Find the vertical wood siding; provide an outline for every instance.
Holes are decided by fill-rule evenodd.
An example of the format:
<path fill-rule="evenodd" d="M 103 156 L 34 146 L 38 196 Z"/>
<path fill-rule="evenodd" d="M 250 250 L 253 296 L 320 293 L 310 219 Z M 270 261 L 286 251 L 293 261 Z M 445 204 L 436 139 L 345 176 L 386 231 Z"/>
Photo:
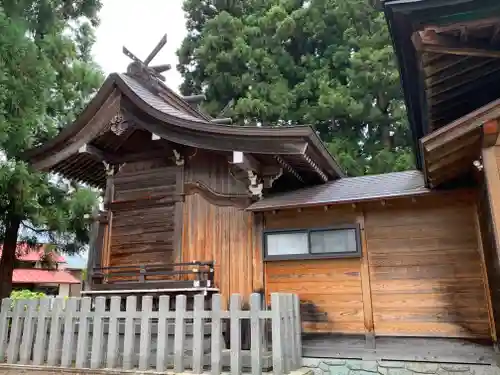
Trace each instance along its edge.
<path fill-rule="evenodd" d="M 182 244 L 182 262 L 197 261 L 215 261 L 215 283 L 226 301 L 231 293 L 241 293 L 246 299 L 255 290 L 262 288 L 262 264 L 260 260 L 260 239 L 258 239 L 254 230 L 252 214 L 236 207 L 220 207 L 212 204 L 199 194 L 187 195 L 184 204 L 184 220 Z"/>
<path fill-rule="evenodd" d="M 241 293 L 246 300 L 253 291 L 263 288 L 263 279 L 261 255 L 261 233 L 258 220 L 255 220 L 254 215 L 240 207 L 234 206 L 221 195 L 231 195 L 246 196 L 247 188 L 244 183 L 235 179 L 230 173 L 227 155 L 210 153 L 200 150 L 186 160 L 184 179 L 186 184 L 199 182 L 212 191 L 205 194 L 195 193 L 185 195 L 183 212 L 182 253 L 182 262 L 197 261 L 215 261 L 215 283 L 226 301 L 231 293 Z"/>

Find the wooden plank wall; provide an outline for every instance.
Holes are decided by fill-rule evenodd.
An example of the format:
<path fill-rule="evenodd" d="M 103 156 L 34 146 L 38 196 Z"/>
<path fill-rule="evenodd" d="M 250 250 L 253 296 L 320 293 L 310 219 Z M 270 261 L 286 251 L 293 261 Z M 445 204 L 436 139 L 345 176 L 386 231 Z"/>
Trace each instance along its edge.
<path fill-rule="evenodd" d="M 364 317 L 361 278 L 361 261 L 358 257 L 354 259 L 274 261 L 266 262 L 265 269 L 266 295 L 277 292 L 298 293 L 301 299 L 304 327 L 307 331 L 322 332 L 355 333 L 364 333 Z M 357 213 L 349 206 L 326 210 L 322 208 L 305 209 L 300 213 L 295 210 L 287 210 L 279 211 L 274 214 L 266 212 L 265 219 L 265 229 L 291 229 L 327 227 L 337 224 L 356 223 Z"/>
<path fill-rule="evenodd" d="M 495 230 L 492 219 L 491 207 L 485 179 L 480 182 L 480 188 L 477 207 L 477 217 L 480 230 L 482 245 L 484 253 L 485 262 L 488 278 L 488 284 L 491 295 L 492 314 L 495 327 L 495 334 L 497 339 L 500 334 L 499 330 L 500 328 L 500 255 L 496 245 L 495 234 Z"/>
<path fill-rule="evenodd" d="M 304 322 L 304 328 L 309 331 L 351 333 L 370 333 L 370 315 L 373 314 L 373 327 L 376 335 L 427 336 L 491 338 L 488 310 L 488 294 L 485 288 L 485 277 L 475 224 L 475 194 L 449 193 L 424 198 L 391 200 L 383 206 L 380 202 L 363 205 L 330 207 L 327 212 L 321 208 L 305 209 L 299 213 L 295 210 L 286 210 L 265 214 L 265 228 L 276 229 L 311 227 L 326 227 L 341 224 L 364 223 L 364 242 L 362 259 L 343 259 L 295 261 L 271 261 L 265 263 L 265 279 L 266 293 L 279 292 L 298 292 L 303 304 L 309 302 L 314 305 L 319 313 L 326 313 L 327 322 Z"/>
<path fill-rule="evenodd" d="M 479 182 L 480 188 L 480 193 L 478 201 L 478 219 L 481 231 L 489 285 L 491 293 L 493 319 L 495 323 L 495 332 L 498 339 L 500 332 L 500 235 L 499 231 L 500 217 L 500 140 L 498 137 L 495 146 L 483 148 L 482 153 L 482 161 L 484 169 L 484 173 L 481 177 Z"/>
<path fill-rule="evenodd" d="M 475 226 L 474 197 L 452 194 L 418 199 L 413 203 L 409 200 L 394 201 L 381 210 L 379 203 L 365 206 L 367 244 L 370 269 L 375 330 L 378 335 L 413 335 L 455 337 L 490 337 L 490 330 L 487 299 L 484 284 L 485 276 L 482 269 Z"/>
<path fill-rule="evenodd" d="M 145 265 L 171 263 L 175 260 L 173 256 L 174 218 L 174 204 L 170 199 L 175 196 L 176 188 L 176 180 L 179 168 L 171 165 L 171 162 L 160 160 L 144 162 L 140 162 L 126 165 L 116 175 L 114 179 L 115 187 L 115 194 L 111 232 L 110 266 Z M 155 199 L 159 199 L 156 204 L 150 205 Z"/>
<path fill-rule="evenodd" d="M 200 151 L 186 161 L 184 177 L 186 186 L 201 183 L 202 188 L 193 193 L 186 190 L 183 213 L 182 252 L 182 261 L 215 261 L 215 283 L 226 302 L 231 293 L 241 293 L 246 300 L 252 292 L 263 288 L 263 267 L 261 255 L 261 231 L 259 227 L 259 217 L 234 204 L 229 197 L 247 197 L 247 187 L 231 175 L 228 166 L 228 156 Z"/>

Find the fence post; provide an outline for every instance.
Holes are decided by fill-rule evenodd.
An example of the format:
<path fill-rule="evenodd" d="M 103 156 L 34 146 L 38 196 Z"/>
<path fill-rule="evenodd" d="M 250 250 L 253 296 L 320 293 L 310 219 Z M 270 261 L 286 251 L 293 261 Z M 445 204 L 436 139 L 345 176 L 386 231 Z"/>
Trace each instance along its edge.
<path fill-rule="evenodd" d="M 292 357 L 291 353 L 293 348 L 293 336 L 292 332 L 291 311 L 291 302 L 289 298 L 290 294 L 284 292 L 281 296 L 283 303 L 283 309 L 284 317 L 283 321 L 284 339 L 283 341 L 284 345 L 284 372 L 289 373 L 292 367 Z"/>
<path fill-rule="evenodd" d="M 143 296 L 142 299 L 142 307 L 140 323 L 141 328 L 140 331 L 140 342 L 139 365 L 139 370 L 143 371 L 148 369 L 149 365 L 151 336 L 151 323 L 152 301 L 152 296 Z"/>
<path fill-rule="evenodd" d="M 212 297 L 211 320 L 211 371 L 212 375 L 218 375 L 221 373 L 222 369 L 221 352 L 222 354 L 222 342 L 221 311 L 222 307 L 221 302 L 221 294 L 214 294 Z"/>
<path fill-rule="evenodd" d="M 251 347 L 251 363 L 252 375 L 262 375 L 262 336 L 260 315 L 261 309 L 261 295 L 256 293 L 252 293 L 250 297 L 250 313 Z"/>
<path fill-rule="evenodd" d="M 35 337 L 35 341 L 33 359 L 33 365 L 42 365 L 45 359 L 45 355 L 47 332 L 47 317 L 49 310 L 49 298 L 42 298 L 39 303 L 39 307 L 37 323 L 37 327 Z"/>
<path fill-rule="evenodd" d="M 114 368 L 116 365 L 117 356 L 119 347 L 119 341 L 118 320 L 117 318 L 120 314 L 121 297 L 117 296 L 112 296 L 110 306 L 110 315 L 108 329 L 107 356 L 106 354 L 106 368 Z"/>
<path fill-rule="evenodd" d="M 105 304 L 106 300 L 105 297 L 97 297 L 95 300 L 95 313 L 93 316 L 93 324 L 92 341 L 91 354 L 90 369 L 96 369 L 100 367 L 102 362 L 103 340 L 103 319 L 105 311 Z"/>
<path fill-rule="evenodd" d="M 276 293 L 272 293 L 271 296 L 272 325 L 272 346 L 273 368 L 273 374 L 278 375 L 284 375 L 284 366 L 283 359 L 284 355 L 283 351 L 282 334 L 283 333 L 282 328 L 282 303 L 280 294 Z"/>
<path fill-rule="evenodd" d="M 64 325 L 64 329 L 62 351 L 61 366 L 66 367 L 71 366 L 72 362 L 73 351 L 74 329 L 74 323 L 73 321 L 77 306 L 77 302 L 76 298 L 71 298 L 67 301 L 64 316 L 65 314 Z"/>
<path fill-rule="evenodd" d="M 201 374 L 203 371 L 203 360 L 204 352 L 203 354 L 204 328 L 204 310 L 205 299 L 203 294 L 198 294 L 194 296 L 193 330 L 193 340 L 192 363 L 192 369 L 194 374 Z"/>
<path fill-rule="evenodd" d="M 185 324 L 184 317 L 186 309 L 186 295 L 177 295 L 176 298 L 175 325 L 174 348 L 174 372 L 179 373 L 184 372 L 184 354 L 185 332 Z"/>
<path fill-rule="evenodd" d="M 241 327 L 240 323 L 241 305 L 241 296 L 238 294 L 233 294 L 230 298 L 230 357 L 230 363 L 231 375 L 237 375 L 241 374 Z"/>
<path fill-rule="evenodd" d="M 13 314 L 11 324 L 11 329 L 8 347 L 7 352 L 7 363 L 14 364 L 18 360 L 20 339 L 21 327 L 20 320 L 23 314 L 23 309 L 25 300 L 15 300 L 15 305 L 13 310 Z"/>
<path fill-rule="evenodd" d="M 132 368 L 133 361 L 134 349 L 135 329 L 134 318 L 136 314 L 137 302 L 136 296 L 127 296 L 126 303 L 126 314 L 124 330 L 123 362 L 122 366 L 124 370 L 128 370 Z"/>
<path fill-rule="evenodd" d="M 33 341 L 34 319 L 36 315 L 36 309 L 38 306 L 38 300 L 28 300 L 27 303 L 26 316 L 24 321 L 24 325 L 20 349 L 20 364 L 27 365 L 30 359 Z"/>
<path fill-rule="evenodd" d="M 90 313 L 91 303 L 91 297 L 84 297 L 81 302 L 79 322 L 78 329 L 77 348 L 76 357 L 76 368 L 85 368 L 87 363 L 89 334 L 88 329 L 88 321 Z"/>
<path fill-rule="evenodd" d="M 167 367 L 168 345 L 168 338 L 169 334 L 168 329 L 168 318 L 165 316 L 168 315 L 170 301 L 169 296 L 162 295 L 159 299 L 159 313 L 157 334 L 156 372 L 164 372 Z"/>
<path fill-rule="evenodd" d="M 63 307 L 65 301 L 61 298 L 56 298 L 53 303 L 52 309 L 50 313 L 51 319 L 51 323 L 48 352 L 47 357 L 47 366 L 55 366 L 57 362 L 58 356 L 58 351 L 59 343 L 61 336 L 60 317 Z"/>
<path fill-rule="evenodd" d="M 11 309 L 11 305 L 12 301 L 8 298 L 4 298 L 1 303 L 0 318 L 0 361 L 4 361 L 7 349 L 7 344 L 8 322 L 9 321 L 8 314 Z"/>
<path fill-rule="evenodd" d="M 289 321 L 288 325 L 290 333 L 289 334 L 290 343 L 289 350 L 289 370 L 291 371 L 296 369 L 297 367 L 296 346 L 295 323 L 294 312 L 293 295 L 288 293 L 287 298 L 287 312 Z"/>
<path fill-rule="evenodd" d="M 301 367 L 302 363 L 302 337 L 301 335 L 302 331 L 300 311 L 300 302 L 299 298 L 297 294 L 293 294 L 294 318 L 294 323 L 295 328 L 294 332 L 296 336 L 295 343 L 296 344 L 295 351 L 297 361 L 296 364 L 297 368 Z"/>

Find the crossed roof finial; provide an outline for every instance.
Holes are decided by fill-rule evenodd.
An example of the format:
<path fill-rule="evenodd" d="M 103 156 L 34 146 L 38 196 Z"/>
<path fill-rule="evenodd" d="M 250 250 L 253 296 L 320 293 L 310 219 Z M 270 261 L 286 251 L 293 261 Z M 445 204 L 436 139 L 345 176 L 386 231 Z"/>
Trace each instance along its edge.
<path fill-rule="evenodd" d="M 153 76 L 165 82 L 165 78 L 160 74 L 171 69 L 171 64 L 166 64 L 154 66 L 149 66 L 150 63 L 167 43 L 167 35 L 165 34 L 158 43 L 153 50 L 152 50 L 144 61 L 141 60 L 137 57 L 124 46 L 123 49 L 123 53 L 133 61 L 129 66 L 128 70 L 132 69 L 132 66 L 136 67 L 138 66 Z"/>

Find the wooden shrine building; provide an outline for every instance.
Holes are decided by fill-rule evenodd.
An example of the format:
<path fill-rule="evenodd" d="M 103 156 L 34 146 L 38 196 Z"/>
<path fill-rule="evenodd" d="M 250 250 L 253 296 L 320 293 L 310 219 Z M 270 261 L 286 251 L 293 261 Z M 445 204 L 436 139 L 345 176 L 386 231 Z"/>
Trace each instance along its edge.
<path fill-rule="evenodd" d="M 485 1 L 404 0 L 383 3 L 398 57 L 414 140 L 417 170 L 358 177 L 347 177 L 310 126 L 266 127 L 231 125 L 229 119 L 210 118 L 198 106 L 204 95 L 181 97 L 161 82 L 162 67 L 150 67 L 151 56 L 143 62 L 135 57 L 125 74 L 111 74 L 82 114 L 56 137 L 25 155 L 35 169 L 50 171 L 104 190 L 104 210 L 96 216 L 96 234 L 90 254 L 86 295 L 219 292 L 226 298 L 234 292 L 247 296 L 254 291 L 297 293 L 301 299 L 303 328 L 310 340 L 304 340 L 304 355 L 339 357 L 362 357 L 367 354 L 393 359 L 429 360 L 438 356 L 450 361 L 492 363 L 500 326 L 500 174 L 499 170 L 500 66 L 500 18 L 490 18 L 496 11 Z M 432 347 L 441 348 L 429 355 Z"/>

